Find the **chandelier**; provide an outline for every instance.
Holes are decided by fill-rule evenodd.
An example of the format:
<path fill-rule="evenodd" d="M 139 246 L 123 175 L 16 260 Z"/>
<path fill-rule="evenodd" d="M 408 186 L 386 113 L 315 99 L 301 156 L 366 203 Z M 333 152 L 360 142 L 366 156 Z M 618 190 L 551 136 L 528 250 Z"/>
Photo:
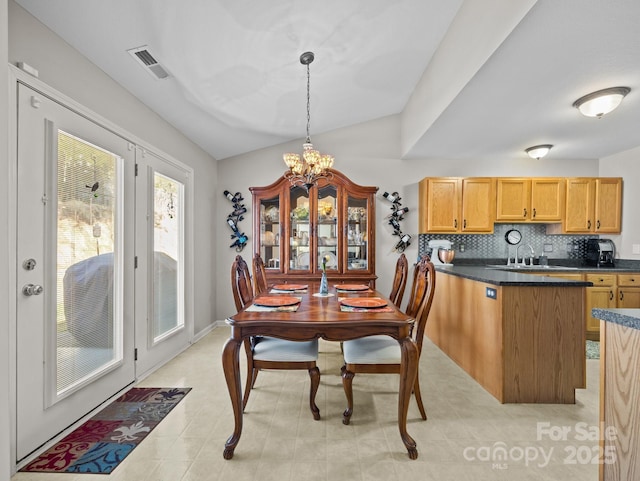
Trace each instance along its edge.
<path fill-rule="evenodd" d="M 310 138 L 310 73 L 309 64 L 314 61 L 314 56 L 313 52 L 305 52 L 300 57 L 300 63 L 306 65 L 307 73 L 307 111 L 306 140 L 303 146 L 303 151 L 302 155 L 295 153 L 284 153 L 283 158 L 285 163 L 289 169 L 283 176 L 289 180 L 292 185 L 303 185 L 307 190 L 314 185 L 322 178 L 326 179 L 330 179 L 334 176 L 329 169 L 333 166 L 334 156 L 323 154 L 313 148 Z"/>

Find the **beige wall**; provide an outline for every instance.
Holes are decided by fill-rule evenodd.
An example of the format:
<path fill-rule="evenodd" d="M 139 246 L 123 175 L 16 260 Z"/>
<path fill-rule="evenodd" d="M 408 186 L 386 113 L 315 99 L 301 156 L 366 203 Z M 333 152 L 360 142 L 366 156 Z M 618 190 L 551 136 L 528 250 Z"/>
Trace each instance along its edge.
<path fill-rule="evenodd" d="M 21 60 L 38 69 L 40 80 L 122 128 L 157 149 L 171 156 L 194 169 L 195 227 L 195 244 L 194 248 L 196 260 L 194 277 L 195 319 L 195 333 L 205 330 L 216 319 L 213 313 L 215 301 L 216 267 L 213 254 L 215 250 L 214 219 L 211 214 L 215 206 L 214 194 L 217 181 L 217 170 L 215 160 L 199 148 L 128 92 L 13 1 L 9 0 L 9 62 L 14 65 Z"/>

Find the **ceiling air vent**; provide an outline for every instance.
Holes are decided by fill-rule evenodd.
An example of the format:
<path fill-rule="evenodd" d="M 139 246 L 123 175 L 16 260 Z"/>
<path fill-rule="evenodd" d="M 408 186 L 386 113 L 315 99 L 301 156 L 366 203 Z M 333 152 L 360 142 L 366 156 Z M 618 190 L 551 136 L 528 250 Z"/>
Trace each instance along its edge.
<path fill-rule="evenodd" d="M 147 46 L 140 47 L 127 50 L 145 69 L 148 72 L 156 79 L 165 79 L 169 77 L 169 73 L 162 67 L 150 52 Z"/>

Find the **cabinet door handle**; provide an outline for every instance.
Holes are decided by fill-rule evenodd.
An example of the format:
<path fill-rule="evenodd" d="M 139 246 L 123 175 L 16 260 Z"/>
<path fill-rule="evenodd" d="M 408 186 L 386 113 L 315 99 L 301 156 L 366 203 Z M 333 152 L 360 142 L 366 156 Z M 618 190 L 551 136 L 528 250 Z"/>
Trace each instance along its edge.
<path fill-rule="evenodd" d="M 599 220 L 597 220 L 596 227 L 597 231 L 598 230 L 600 229 L 600 225 L 601 225 Z"/>
<path fill-rule="evenodd" d="M 610 301 L 614 299 L 614 296 L 613 291 L 610 291 Z"/>
<path fill-rule="evenodd" d="M 587 223 L 587 228 L 590 229 L 591 229 L 591 222 L 589 219 Z"/>
<path fill-rule="evenodd" d="M 464 219 L 463 222 L 463 228 L 466 228 L 467 224 L 466 223 L 466 219 Z"/>
<path fill-rule="evenodd" d="M 623 291 L 621 290 L 619 294 L 619 300 L 622 301 L 623 301 L 624 294 L 623 296 Z"/>
<path fill-rule="evenodd" d="M 537 209 L 533 208 L 532 213 L 532 217 L 535 218 L 536 216 L 536 210 Z"/>
<path fill-rule="evenodd" d="M 456 228 L 457 230 L 458 224 L 457 219 L 454 219 L 454 228 Z"/>
<path fill-rule="evenodd" d="M 523 217 L 527 218 L 526 217 L 527 215 L 527 210 L 525 207 L 524 210 Z"/>

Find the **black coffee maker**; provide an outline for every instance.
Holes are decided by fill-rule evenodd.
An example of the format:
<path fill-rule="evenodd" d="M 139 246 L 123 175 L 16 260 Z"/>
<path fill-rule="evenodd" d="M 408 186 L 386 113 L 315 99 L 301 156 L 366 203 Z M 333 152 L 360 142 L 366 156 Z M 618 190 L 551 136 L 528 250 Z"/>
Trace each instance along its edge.
<path fill-rule="evenodd" d="M 585 261 L 587 265 L 599 267 L 614 267 L 615 250 L 615 246 L 612 240 L 608 239 L 601 239 L 593 238 L 587 240 L 586 253 Z"/>

